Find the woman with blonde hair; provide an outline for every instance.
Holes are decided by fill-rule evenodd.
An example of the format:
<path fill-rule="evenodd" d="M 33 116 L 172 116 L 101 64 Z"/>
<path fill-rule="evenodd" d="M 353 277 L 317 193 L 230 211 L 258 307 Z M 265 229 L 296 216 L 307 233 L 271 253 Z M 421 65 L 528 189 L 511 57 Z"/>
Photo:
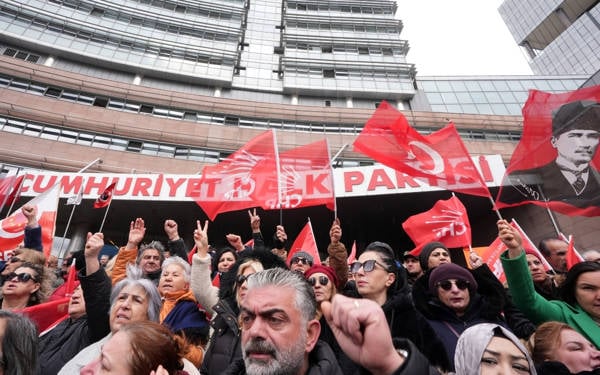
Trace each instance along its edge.
<path fill-rule="evenodd" d="M 17 268 L 6 276 L 5 282 L 2 286 L 2 298 L 0 302 L 1 309 L 10 311 L 21 310 L 29 306 L 33 306 L 41 303 L 45 301 L 50 293 L 51 283 L 48 276 L 49 274 L 44 267 L 33 263 L 24 262 Z"/>

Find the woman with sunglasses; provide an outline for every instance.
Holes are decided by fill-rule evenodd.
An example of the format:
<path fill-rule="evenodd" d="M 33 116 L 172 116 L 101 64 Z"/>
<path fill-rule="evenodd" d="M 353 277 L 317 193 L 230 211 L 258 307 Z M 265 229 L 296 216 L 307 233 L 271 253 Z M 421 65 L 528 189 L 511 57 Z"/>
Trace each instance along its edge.
<path fill-rule="evenodd" d="M 1 301 L 1 309 L 11 311 L 20 310 L 26 307 L 36 305 L 45 301 L 50 290 L 50 283 L 47 277 L 45 277 L 45 271 L 42 266 L 25 262 L 13 272 L 7 275 L 5 282 L 2 288 L 3 297 Z"/>
<path fill-rule="evenodd" d="M 489 302 L 486 297 L 481 295 L 477 292 L 478 284 L 471 272 L 461 266 L 451 263 L 438 265 L 429 275 L 429 291 L 433 297 L 429 302 L 429 310 L 425 316 L 442 341 L 448 356 L 452 361 L 454 357 L 458 338 L 468 327 L 481 323 L 495 323 L 509 329 L 501 314 L 489 315 Z"/>
<path fill-rule="evenodd" d="M 376 302 L 381 306 L 384 312 L 393 337 L 402 337 L 411 340 L 424 355 L 428 358 L 432 365 L 444 370 L 448 369 L 450 363 L 443 346 L 433 329 L 421 314 L 415 309 L 406 280 L 406 271 L 396 259 L 394 251 L 388 244 L 379 241 L 370 243 L 359 257 L 357 261 L 351 264 L 350 270 L 354 277 L 358 294 L 362 297 Z"/>

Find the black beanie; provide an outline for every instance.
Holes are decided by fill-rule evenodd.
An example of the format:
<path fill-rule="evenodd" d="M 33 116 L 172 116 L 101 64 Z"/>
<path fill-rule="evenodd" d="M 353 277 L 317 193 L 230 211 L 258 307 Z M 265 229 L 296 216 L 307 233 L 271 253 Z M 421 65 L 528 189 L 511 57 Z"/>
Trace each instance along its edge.
<path fill-rule="evenodd" d="M 448 249 L 443 243 L 435 241 L 434 242 L 430 242 L 425 245 L 421 251 L 419 255 L 419 260 L 421 267 L 422 271 L 424 272 L 429 269 L 428 264 L 428 260 L 431 254 L 435 249 L 440 248 L 445 249 L 448 253 Z"/>
<path fill-rule="evenodd" d="M 437 296 L 437 283 L 449 279 L 461 279 L 469 282 L 469 290 L 472 297 L 477 290 L 478 286 L 476 281 L 469 270 L 465 269 L 465 268 L 453 263 L 445 263 L 435 268 L 431 273 L 429 277 L 429 290 L 433 295 Z"/>

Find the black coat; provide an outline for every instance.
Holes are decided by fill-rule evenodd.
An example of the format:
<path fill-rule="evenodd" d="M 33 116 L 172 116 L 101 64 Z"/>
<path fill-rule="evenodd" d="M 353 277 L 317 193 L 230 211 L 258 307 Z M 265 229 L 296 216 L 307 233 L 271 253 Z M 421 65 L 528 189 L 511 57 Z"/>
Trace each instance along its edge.
<path fill-rule="evenodd" d="M 213 333 L 210 339 L 208 350 L 206 351 L 200 372 L 207 375 L 220 374 L 234 362 L 242 358 L 240 338 L 240 331 L 237 322 L 239 311 L 239 307 L 236 301 L 234 288 L 238 269 L 241 264 L 249 259 L 255 259 L 259 261 L 265 269 L 277 267 L 287 268 L 282 260 L 276 255 L 268 251 L 260 250 L 245 250 L 230 270 L 222 275 L 220 280 L 219 301 L 213 308 L 216 314 L 214 318 L 211 322 L 213 329 Z"/>
<path fill-rule="evenodd" d="M 79 273 L 78 277 L 82 286 L 86 307 L 86 315 L 78 319 L 66 318 L 54 328 L 40 338 L 38 347 L 39 365 L 37 373 L 41 375 L 57 374 L 63 366 L 85 347 L 103 338 L 110 332 L 109 323 L 109 318 L 111 282 L 102 267 L 98 271 L 88 276 Z"/>

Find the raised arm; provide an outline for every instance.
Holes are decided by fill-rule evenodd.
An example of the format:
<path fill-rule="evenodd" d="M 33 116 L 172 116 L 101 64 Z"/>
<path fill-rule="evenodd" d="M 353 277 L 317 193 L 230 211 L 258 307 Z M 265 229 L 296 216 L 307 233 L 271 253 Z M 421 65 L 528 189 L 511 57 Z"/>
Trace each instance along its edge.
<path fill-rule="evenodd" d="M 85 261 L 85 275 L 80 272 L 79 277 L 86 304 L 86 310 L 88 326 L 88 333 L 90 342 L 95 342 L 107 335 L 110 330 L 109 323 L 109 318 L 111 283 L 103 268 L 99 264 L 98 257 L 101 250 L 104 245 L 103 234 L 99 233 L 92 234 L 88 233 L 84 251 Z"/>
<path fill-rule="evenodd" d="M 146 229 L 144 221 L 142 218 L 136 218 L 136 220 L 131 222 L 129 232 L 127 245 L 120 248 L 118 253 L 116 256 L 115 264 L 111 276 L 113 285 L 119 281 L 126 277 L 126 268 L 129 263 L 135 263 L 137 257 L 138 247 L 144 237 Z"/>
<path fill-rule="evenodd" d="M 171 219 L 167 219 L 164 224 L 164 230 L 168 238 L 167 246 L 172 256 L 178 256 L 183 259 L 187 259 L 187 254 L 185 244 L 183 240 L 179 235 L 178 230 L 178 223 Z"/>
<path fill-rule="evenodd" d="M 194 231 L 194 239 L 197 251 L 192 257 L 191 278 L 191 287 L 196 299 L 210 315 L 214 314 L 213 306 L 218 302 L 218 293 L 219 289 L 212 284 L 211 276 L 211 257 L 208 252 L 209 248 L 207 230 L 208 232 L 208 220 L 206 220 L 203 227 L 199 221 L 197 221 L 197 227 Z"/>
<path fill-rule="evenodd" d="M 42 229 L 37 220 L 37 210 L 36 206 L 25 204 L 21 209 L 21 211 L 26 218 L 27 219 L 27 223 L 24 230 L 24 247 L 27 248 L 36 250 L 43 251 L 42 236 Z"/>
<path fill-rule="evenodd" d="M 348 267 L 347 263 L 348 255 L 345 245 L 341 241 L 342 233 L 341 224 L 339 218 L 336 218 L 333 222 L 329 232 L 330 238 L 330 243 L 328 247 L 329 265 L 331 267 L 335 270 L 339 283 L 342 287 L 346 285 L 348 274 Z"/>

